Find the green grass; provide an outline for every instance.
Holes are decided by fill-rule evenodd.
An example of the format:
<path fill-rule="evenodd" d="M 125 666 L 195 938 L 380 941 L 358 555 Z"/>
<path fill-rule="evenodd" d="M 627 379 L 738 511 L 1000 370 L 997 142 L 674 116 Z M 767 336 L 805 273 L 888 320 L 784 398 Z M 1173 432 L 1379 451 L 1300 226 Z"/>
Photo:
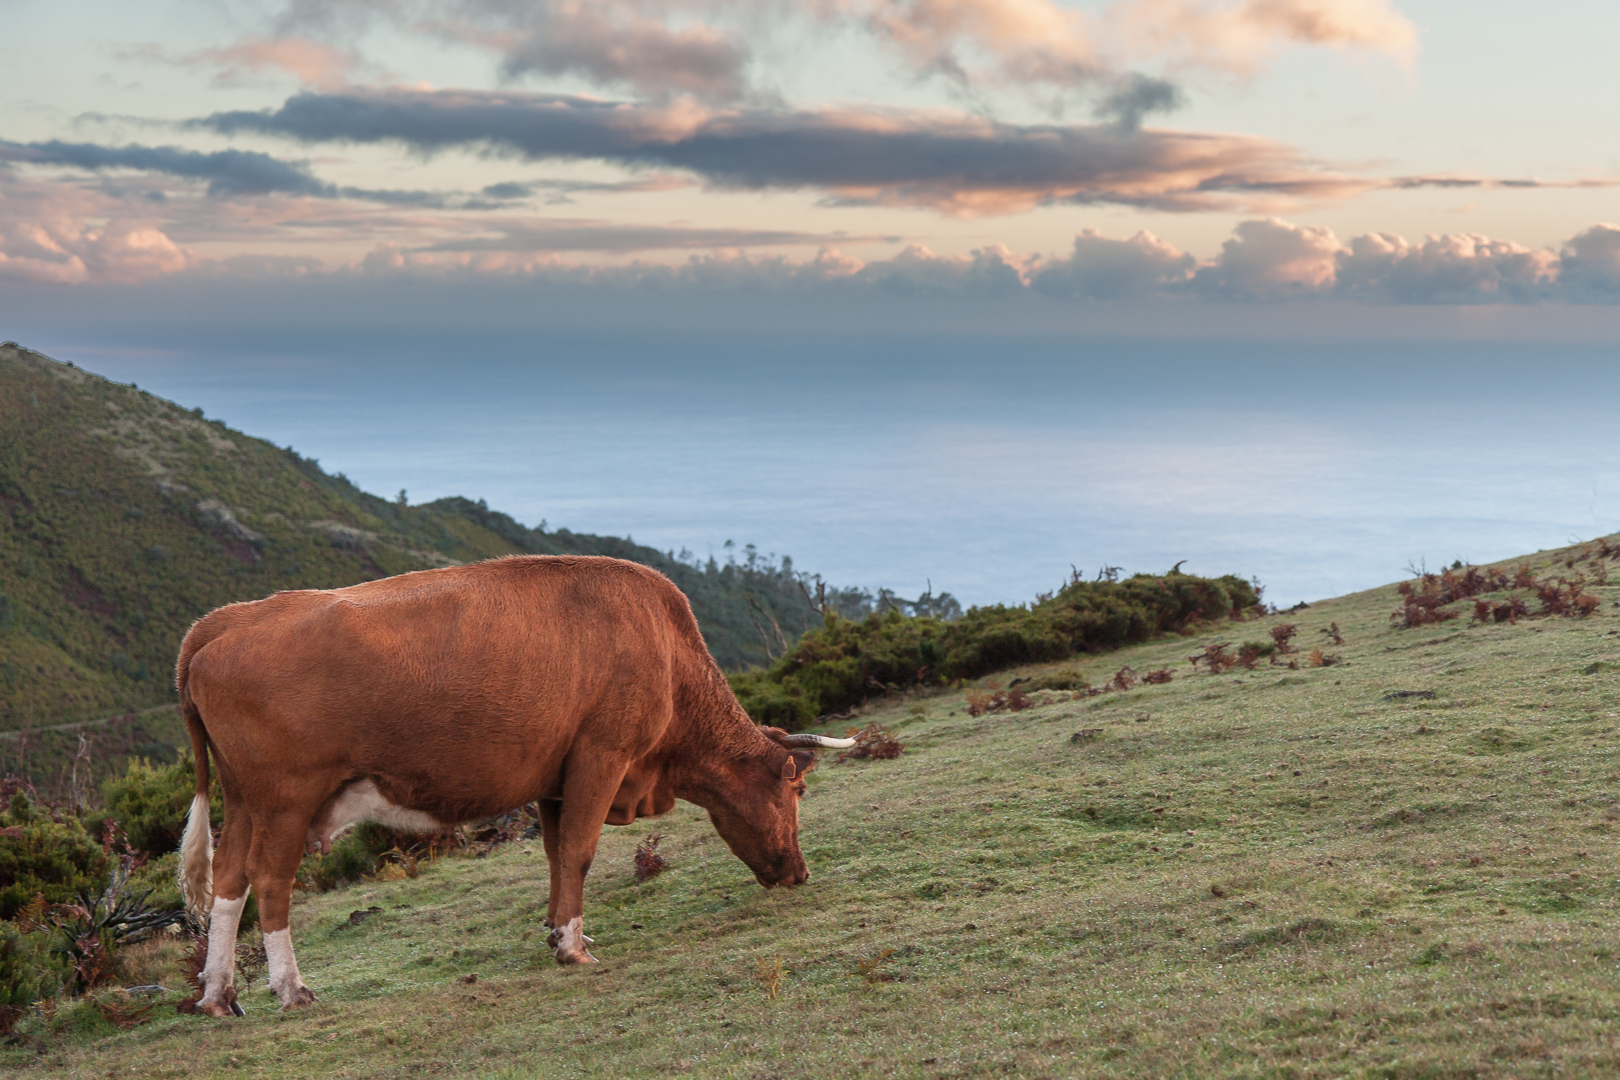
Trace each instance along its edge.
<path fill-rule="evenodd" d="M 886 723 L 908 746 L 897 760 L 820 765 L 803 806 L 802 842 L 814 879 L 794 891 L 762 891 L 694 808 L 605 833 L 585 905 L 600 967 L 558 970 L 541 944 L 546 868 L 539 843 L 510 845 L 483 859 L 442 861 L 417 878 L 301 898 L 294 908 L 294 940 L 317 1006 L 283 1016 L 258 978 L 245 1021 L 205 1021 L 161 1009 L 150 1025 L 119 1033 L 84 1008 L 61 1012 L 43 1053 L 15 1046 L 3 1060 L 18 1076 L 787 1077 L 1600 1077 L 1620 1072 L 1620 754 L 1620 588 L 1606 586 L 1595 618 L 1392 630 L 1393 587 L 1355 594 L 1221 635 L 1242 642 L 1280 621 L 1297 622 L 1304 652 L 1334 620 L 1347 638 L 1337 666 L 1193 676 L 1184 657 L 1214 637 L 1174 638 L 1079 662 L 1094 685 L 1121 666 L 1174 669 L 1173 683 L 1082 700 L 1043 691 L 1034 710 L 970 718 L 961 691 L 869 703 L 860 720 Z M 657 829 L 672 869 L 639 885 L 629 869 L 635 843 Z M 761 972 L 781 962 L 780 996 L 770 999 Z M 1385 698 L 1398 690 L 1434 690 L 1434 698 Z M 382 909 L 355 927 L 350 911 Z"/>

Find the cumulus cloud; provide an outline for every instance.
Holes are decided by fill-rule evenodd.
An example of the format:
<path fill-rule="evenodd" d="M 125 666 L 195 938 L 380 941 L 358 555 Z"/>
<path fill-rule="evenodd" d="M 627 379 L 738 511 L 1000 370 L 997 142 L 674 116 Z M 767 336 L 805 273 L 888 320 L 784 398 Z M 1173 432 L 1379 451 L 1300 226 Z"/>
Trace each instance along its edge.
<path fill-rule="evenodd" d="M 89 281 L 135 282 L 184 270 L 191 262 L 191 258 L 160 229 L 148 222 L 115 220 L 97 228 L 84 228 L 82 222 L 65 227 L 59 222 L 0 220 L 0 278 L 73 284 Z"/>
<path fill-rule="evenodd" d="M 1234 229 L 1235 236 L 1223 243 L 1220 254 L 1209 264 L 1199 268 L 1193 278 L 1193 288 L 1202 295 L 1233 300 L 1276 300 L 1324 294 L 1335 282 L 1338 255 L 1342 247 L 1330 229 L 1297 225 L 1274 218 L 1242 222 Z"/>
<path fill-rule="evenodd" d="M 274 111 L 217 113 L 195 124 L 220 133 L 281 135 L 303 141 L 397 142 L 422 152 L 488 146 L 536 160 L 598 160 L 628 166 L 684 169 L 723 189 L 816 189 L 843 203 L 928 207 L 962 216 L 1018 212 L 1051 202 L 1112 203 L 1182 211 L 1244 207 L 1262 209 L 1297 200 L 1341 197 L 1369 190 L 1378 183 L 1317 168 L 1286 147 L 1260 138 L 1153 130 L 1129 131 L 1114 125 L 1015 125 L 947 111 L 852 109 L 792 110 L 715 110 L 687 102 L 661 107 L 562 95 L 467 91 L 371 90 L 337 94 L 299 93 Z"/>
<path fill-rule="evenodd" d="M 1513 243 L 1473 234 L 1429 236 L 1420 244 L 1409 244 L 1404 238 L 1386 233 L 1373 233 L 1351 239 L 1347 248 L 1336 253 L 1335 291 L 1341 294 L 1394 302 L 1418 304 L 1503 301 L 1516 302 L 1530 301 L 1549 296 L 1561 269 L 1559 256 L 1551 251 L 1533 251 Z"/>
<path fill-rule="evenodd" d="M 1071 255 L 1047 262 L 1032 274 L 1030 284 L 1035 291 L 1054 296 L 1076 298 L 1116 299 L 1148 296 L 1182 287 L 1193 272 L 1196 261 L 1190 254 L 1180 251 L 1145 230 L 1126 240 L 1112 240 L 1089 228 L 1075 238 Z"/>
<path fill-rule="evenodd" d="M 1560 284 L 1564 292 L 1572 299 L 1600 302 L 1620 302 L 1620 227 L 1609 224 L 1598 224 L 1574 236 L 1563 245 L 1560 258 Z"/>

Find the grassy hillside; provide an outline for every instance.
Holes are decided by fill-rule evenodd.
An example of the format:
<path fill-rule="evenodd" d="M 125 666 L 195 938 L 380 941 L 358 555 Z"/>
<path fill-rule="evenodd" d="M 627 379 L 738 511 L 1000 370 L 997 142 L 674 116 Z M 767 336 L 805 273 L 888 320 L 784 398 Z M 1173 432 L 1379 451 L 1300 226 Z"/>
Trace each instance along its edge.
<path fill-rule="evenodd" d="M 789 561 L 772 562 L 748 550 L 743 561 L 697 563 L 620 539 L 524 527 L 506 515 L 459 497 L 411 507 L 370 495 L 309 460 L 162 399 L 8 343 L 0 346 L 0 639 L 0 733 L 137 711 L 171 700 L 172 659 L 188 624 L 217 605 L 289 588 L 334 587 L 405 571 L 517 552 L 606 554 L 653 565 L 676 580 L 691 599 L 712 651 L 729 668 L 768 660 L 762 628 L 774 620 L 789 641 L 818 618 L 806 601 Z M 167 747 L 179 740 L 173 718 L 147 715 L 137 727 L 118 722 L 97 727 L 103 745 Z M 77 746 L 76 729 L 30 735 L 29 759 L 59 765 L 62 753 Z M 15 737 L 0 744 L 13 770 L 22 747 Z M 864 594 L 847 590 L 837 595 L 859 607 Z"/>
<path fill-rule="evenodd" d="M 1591 617 L 1468 621 L 1400 628 L 1404 597 L 1388 586 L 1228 629 L 1222 637 L 1177 637 L 864 707 L 907 745 L 898 760 L 822 764 L 811 776 L 801 834 L 814 879 L 797 891 L 761 891 L 695 808 L 607 833 L 587 887 L 586 917 L 600 967 L 558 970 L 541 944 L 546 871 L 539 843 L 507 845 L 485 859 L 439 862 L 418 877 L 300 899 L 293 931 L 305 977 L 322 999 L 308 1011 L 278 1015 L 259 975 L 243 1021 L 204 1021 L 160 1009 L 148 1025 L 119 1033 L 87 1005 L 60 1013 L 45 1051 L 6 1050 L 15 1076 L 698 1077 L 1606 1077 L 1620 1070 L 1620 587 L 1594 584 L 1596 564 L 1565 565 L 1573 552 L 1534 557 L 1537 573 L 1584 574 L 1601 605 Z M 1032 709 L 970 716 L 968 702 L 1077 674 L 1101 687 L 1125 664 L 1142 673 L 1170 667 L 1173 681 L 1088 697 L 1035 690 Z M 1186 658 L 1213 643 L 1266 642 L 1283 622 L 1297 624 L 1299 653 L 1222 674 L 1195 673 Z M 630 873 L 634 845 L 659 830 L 672 867 L 644 884 Z M 1309 667 L 1313 646 L 1339 662 Z"/>

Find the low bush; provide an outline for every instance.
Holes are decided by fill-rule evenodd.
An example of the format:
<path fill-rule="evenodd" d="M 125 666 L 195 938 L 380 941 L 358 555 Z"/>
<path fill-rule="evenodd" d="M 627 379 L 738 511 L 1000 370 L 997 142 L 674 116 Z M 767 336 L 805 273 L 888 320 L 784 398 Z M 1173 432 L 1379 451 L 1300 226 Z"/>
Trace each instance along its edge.
<path fill-rule="evenodd" d="M 974 608 L 956 620 L 902 615 L 897 609 L 856 622 L 830 614 L 769 668 L 735 673 L 729 677 L 738 699 L 757 722 L 792 728 L 813 723 L 817 717 L 848 710 L 870 697 L 915 686 L 936 685 L 973 678 L 1021 664 L 1059 660 L 1082 653 L 1102 652 L 1171 632 L 1182 632 L 1196 623 L 1239 617 L 1259 604 L 1258 587 L 1235 576 L 1207 579 L 1174 571 L 1164 576 L 1138 575 L 1123 581 L 1083 581 L 1076 574 L 1062 589 L 1029 605 Z"/>
<path fill-rule="evenodd" d="M 34 1002 L 56 995 L 68 980 L 72 970 L 65 957 L 53 951 L 50 935 L 38 929 L 26 931 L 13 922 L 0 922 L 0 1011 L 10 1008 L 25 1008 Z"/>
<path fill-rule="evenodd" d="M 91 837 L 78 819 L 49 805 L 35 803 L 24 789 L 14 790 L 5 811 L 0 814 L 0 919 L 10 919 L 41 894 L 47 904 L 72 903 L 81 892 L 99 894 L 105 882 L 109 859 L 101 844 Z"/>
<path fill-rule="evenodd" d="M 124 775 L 109 777 L 101 786 L 106 815 L 114 818 L 123 829 L 130 847 L 159 856 L 177 850 L 195 791 L 195 767 L 191 751 L 183 750 L 172 765 L 156 767 L 144 758 L 130 759 Z M 223 823 L 223 802 L 216 779 L 210 800 L 211 824 L 216 828 Z"/>

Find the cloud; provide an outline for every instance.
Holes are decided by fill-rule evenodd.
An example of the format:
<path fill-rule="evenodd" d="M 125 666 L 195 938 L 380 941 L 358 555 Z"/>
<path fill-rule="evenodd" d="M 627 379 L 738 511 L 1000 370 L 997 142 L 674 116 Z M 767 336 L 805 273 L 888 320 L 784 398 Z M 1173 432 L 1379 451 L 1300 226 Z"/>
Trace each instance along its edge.
<path fill-rule="evenodd" d="M 207 181 L 209 196 L 228 197 L 279 194 L 327 199 L 348 198 L 392 204 L 439 206 L 447 201 L 441 193 L 403 190 L 378 190 L 339 186 L 323 182 L 311 174 L 306 163 L 284 161 L 260 152 L 230 150 L 202 152 L 175 147 L 148 147 L 135 144 L 117 147 L 52 141 L 23 144 L 0 141 L 0 160 L 39 165 L 62 165 L 95 172 L 110 169 L 126 169 L 165 174 L 191 180 Z M 147 198 L 161 202 L 165 198 L 163 192 L 149 192 Z"/>
<path fill-rule="evenodd" d="M 307 84 L 331 89 L 353 69 L 353 55 L 336 49 L 329 56 L 298 47 L 313 35 L 351 35 L 376 22 L 493 53 L 507 79 L 533 74 L 582 77 L 603 88 L 657 98 L 684 93 L 716 104 L 759 100 L 774 74 L 761 69 L 760 56 L 838 48 L 852 37 L 865 37 L 892 55 L 911 78 L 943 78 L 967 89 L 1010 88 L 1044 93 L 1114 95 L 1138 62 L 1180 72 L 1195 66 L 1252 76 L 1284 44 L 1374 51 L 1409 64 L 1416 48 L 1416 28 L 1384 0 L 1119 0 L 1092 15 L 1055 0 L 807 0 L 797 4 L 736 0 L 291 0 L 278 22 L 278 36 L 246 40 L 229 59 L 298 71 Z"/>
<path fill-rule="evenodd" d="M 661 192 L 692 186 L 693 181 L 687 178 L 665 174 L 614 181 L 594 181 L 546 179 L 525 181 L 510 181 L 489 185 L 482 189 L 481 194 L 492 199 L 505 201 L 520 200 L 543 193 L 548 204 L 569 204 L 574 194 L 607 194 Z"/>
<path fill-rule="evenodd" d="M 621 224 L 595 220 L 530 218 L 493 223 L 497 234 L 452 239 L 420 247 L 413 253 L 460 252 L 500 252 L 524 255 L 559 252 L 602 252 L 625 253 L 642 251 L 795 246 L 822 246 L 833 243 L 897 241 L 895 237 L 854 237 L 842 234 L 821 234 L 782 230 Z"/>
<path fill-rule="evenodd" d="M 1070 257 L 1046 262 L 1032 275 L 1030 284 L 1035 291 L 1056 297 L 1108 299 L 1135 298 L 1177 289 L 1188 280 L 1197 261 L 1146 231 L 1139 232 L 1128 240 L 1111 240 L 1090 228 L 1076 236 Z"/>
<path fill-rule="evenodd" d="M 656 18 L 635 15 L 612 3 L 570 1 L 561 3 L 491 5 L 512 11 L 515 28 L 492 39 L 501 49 L 503 74 L 510 78 L 534 72 L 550 75 L 582 75 L 602 86 L 627 86 L 644 95 L 683 93 L 720 101 L 736 100 L 746 93 L 749 50 L 741 41 L 703 24 L 675 29 Z"/>
<path fill-rule="evenodd" d="M 1336 253 L 1335 291 L 1342 295 L 1410 304 L 1458 303 L 1504 301 L 1525 302 L 1548 297 L 1561 269 L 1559 256 L 1550 251 L 1533 251 L 1513 243 L 1473 234 L 1430 236 L 1416 246 L 1393 234 L 1373 233 L 1351 239 L 1347 248 Z"/>
<path fill-rule="evenodd" d="M 562 95 L 468 91 L 371 90 L 337 94 L 298 93 L 275 111 L 218 113 L 193 123 L 218 133 L 280 135 L 304 141 L 395 142 L 427 154 L 453 148 L 490 148 L 536 160 L 600 160 L 634 168 L 687 169 L 718 189 L 819 189 L 839 203 L 926 207 L 961 216 L 1013 213 L 1051 202 L 1112 203 L 1178 211 L 1274 207 L 1298 200 L 1336 198 L 1364 192 L 1380 183 L 1318 169 L 1287 148 L 1257 137 L 1152 130 L 1128 131 L 1113 125 L 1015 125 L 947 111 L 855 109 L 787 110 L 714 110 L 688 102 L 660 107 Z"/>
<path fill-rule="evenodd" d="M 1112 120 L 1125 130 L 1134 130 L 1139 128 L 1144 117 L 1153 113 L 1174 111 L 1185 102 L 1179 89 L 1167 81 L 1139 75 L 1131 75 L 1121 80 L 1099 100 L 1093 114 L 1100 118 Z"/>
<path fill-rule="evenodd" d="M 74 144 L 55 140 L 25 144 L 0 142 L 0 159 L 41 164 L 67 165 L 91 171 L 118 168 L 157 172 L 195 180 L 207 180 L 210 195 L 247 195 L 277 192 L 327 197 L 335 190 L 313 177 L 302 163 L 288 163 L 259 152 L 228 150 L 205 153 L 174 147 L 148 147 L 137 145 L 106 147 L 94 144 Z"/>
<path fill-rule="evenodd" d="M 0 278 L 68 284 L 77 284 L 92 280 L 107 282 L 136 282 L 185 270 L 192 263 L 191 257 L 155 226 L 147 222 L 115 220 L 97 228 L 69 227 L 39 221 L 0 221 Z"/>
<path fill-rule="evenodd" d="M 246 38 L 233 45 L 189 54 L 178 62 L 189 66 L 206 65 L 219 68 L 216 85 L 237 85 L 243 72 L 259 73 L 268 70 L 278 70 L 291 75 L 307 86 L 328 90 L 340 89 L 348 85 L 351 76 L 360 66 L 360 59 L 352 52 L 304 37 L 275 37 L 256 36 Z"/>
<path fill-rule="evenodd" d="M 1203 296 L 1232 300 L 1274 300 L 1321 295 L 1334 283 L 1337 269 L 1336 258 L 1342 248 L 1330 229 L 1296 225 L 1274 218 L 1241 222 L 1235 229 L 1235 237 L 1224 242 L 1220 253 L 1211 263 L 1200 268 L 1192 278 L 1192 288 Z"/>
<path fill-rule="evenodd" d="M 1595 302 L 1620 302 L 1620 227 L 1609 224 L 1596 224 L 1566 241 L 1561 250 L 1559 282 L 1563 292 L 1572 299 Z"/>
<path fill-rule="evenodd" d="M 1409 67 L 1416 58 L 1418 29 L 1387 0 L 1241 0 L 1235 4 L 1206 0 L 1128 0 L 1104 12 L 1102 34 L 1120 55 L 1157 57 L 1180 69 L 1192 65 L 1250 77 L 1259 72 L 1283 43 L 1361 50 L 1386 55 Z"/>

